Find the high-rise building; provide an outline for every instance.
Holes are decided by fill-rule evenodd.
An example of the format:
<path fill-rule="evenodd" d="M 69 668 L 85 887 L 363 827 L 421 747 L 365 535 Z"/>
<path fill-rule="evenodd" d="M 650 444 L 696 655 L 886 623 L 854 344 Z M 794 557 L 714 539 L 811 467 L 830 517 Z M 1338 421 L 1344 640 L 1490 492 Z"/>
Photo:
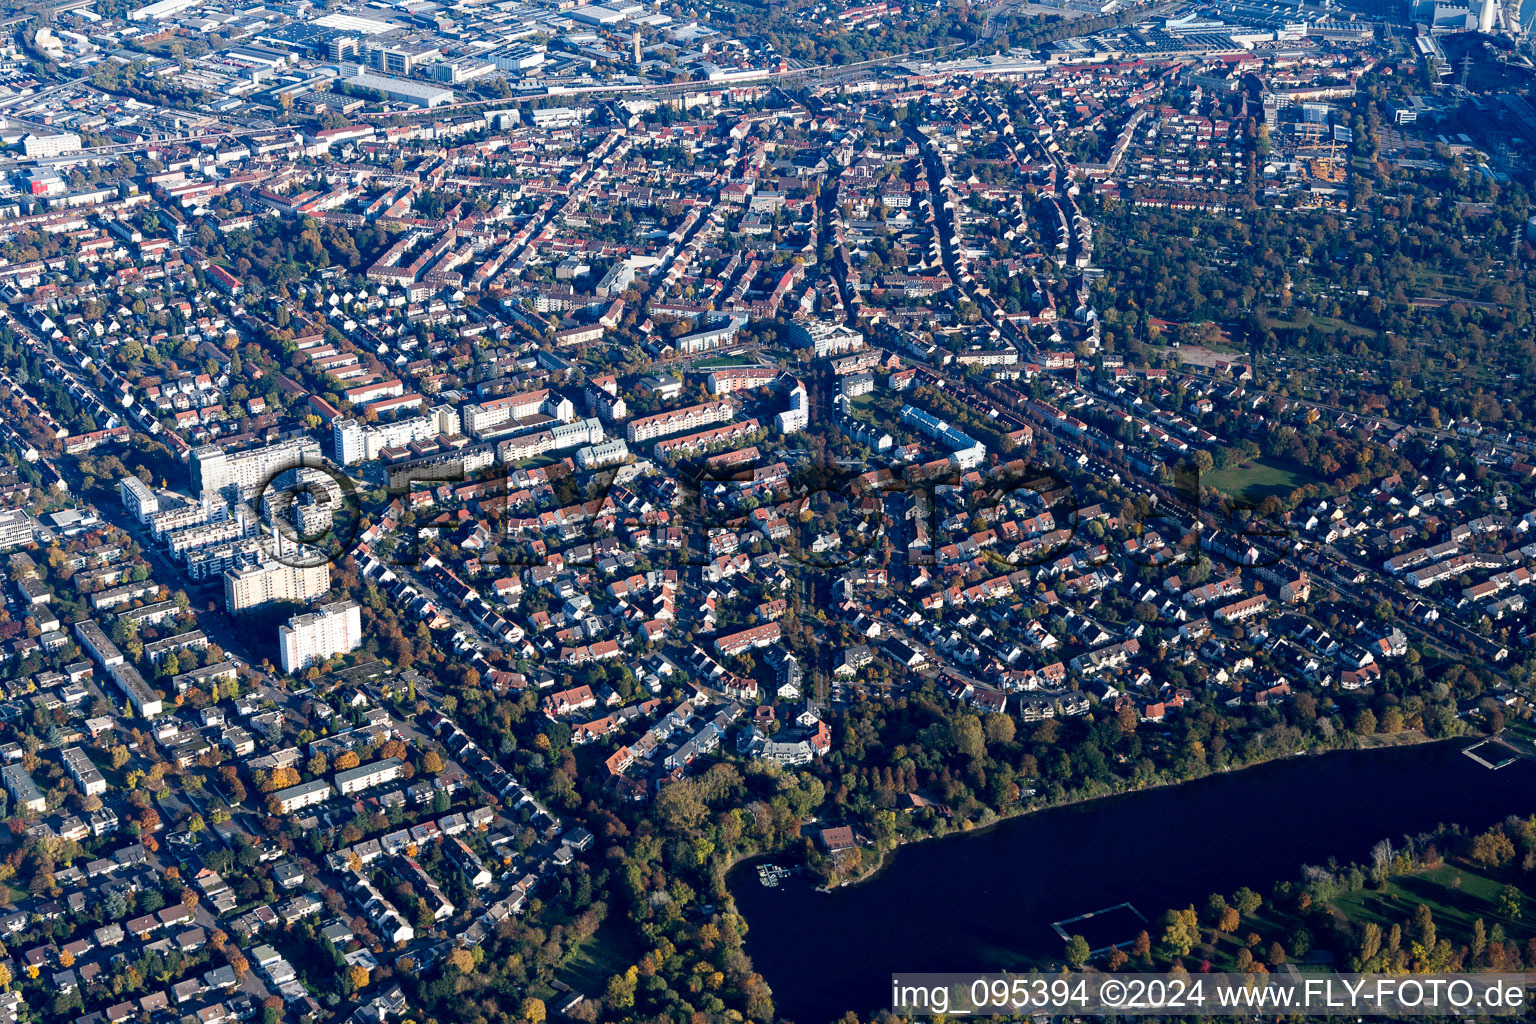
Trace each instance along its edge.
<path fill-rule="evenodd" d="M 339 465 L 349 466 L 378 458 L 383 448 L 400 447 L 435 436 L 455 437 L 461 432 L 459 411 L 448 405 L 433 407 L 425 416 L 415 416 L 388 423 L 368 424 L 349 418 L 333 421 L 333 456 Z"/>
<path fill-rule="evenodd" d="M 225 608 L 232 614 L 274 602 L 307 602 L 324 594 L 330 587 L 329 563 L 314 565 L 289 565 L 275 560 L 228 570 L 224 575 Z"/>
<path fill-rule="evenodd" d="M 119 486 L 120 499 L 127 510 L 142 524 L 160 510 L 158 496 L 146 485 L 136 477 L 130 475 L 121 480 Z"/>
<path fill-rule="evenodd" d="M 197 494 L 205 496 L 221 493 L 230 488 L 238 489 L 239 499 L 249 498 L 275 475 L 285 470 L 306 464 L 317 465 L 321 458 L 320 444 L 310 437 L 289 438 L 264 447 L 229 453 L 216 444 L 193 449 L 190 459 L 191 486 Z"/>
<path fill-rule="evenodd" d="M 361 645 L 360 605 L 354 601 L 341 601 L 322 606 L 317 611 L 294 616 L 283 626 L 279 627 L 280 660 L 284 671 L 291 673 L 300 672 L 335 655 L 355 650 Z"/>
<path fill-rule="evenodd" d="M 335 419 L 332 426 L 333 434 L 333 457 L 337 463 L 344 466 L 352 465 L 365 459 L 365 426 L 353 418 Z"/>
<path fill-rule="evenodd" d="M 775 415 L 776 428 L 786 434 L 805 430 L 809 424 L 810 414 L 810 404 L 805 386 L 797 380 L 789 394 L 789 408 Z"/>

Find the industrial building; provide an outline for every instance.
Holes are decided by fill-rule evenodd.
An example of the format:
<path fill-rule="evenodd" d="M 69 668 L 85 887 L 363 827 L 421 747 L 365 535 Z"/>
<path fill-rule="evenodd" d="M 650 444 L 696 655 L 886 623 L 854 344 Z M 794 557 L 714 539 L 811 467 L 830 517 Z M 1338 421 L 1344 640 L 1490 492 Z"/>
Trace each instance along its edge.
<path fill-rule="evenodd" d="M 454 94 L 451 89 L 416 81 L 369 73 L 359 66 L 354 74 L 344 80 L 344 84 L 356 89 L 376 91 L 393 100 L 427 108 L 431 108 L 452 102 Z"/>

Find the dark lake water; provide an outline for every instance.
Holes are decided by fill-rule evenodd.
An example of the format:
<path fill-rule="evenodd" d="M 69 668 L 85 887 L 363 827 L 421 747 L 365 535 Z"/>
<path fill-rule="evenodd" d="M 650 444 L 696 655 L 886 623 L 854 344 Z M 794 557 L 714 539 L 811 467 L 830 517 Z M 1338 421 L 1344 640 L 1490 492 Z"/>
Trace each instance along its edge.
<path fill-rule="evenodd" d="M 799 1024 L 824 1024 L 851 1009 L 862 1014 L 887 1005 L 891 972 L 965 971 L 1016 966 L 1018 956 L 1059 957 L 1064 946 L 1050 923 L 1129 901 L 1151 920 L 1171 906 L 1202 905 L 1206 894 L 1247 885 L 1266 895 L 1274 881 L 1295 878 L 1303 863 L 1365 860 L 1374 843 L 1454 823 L 1480 830 L 1510 814 L 1536 813 L 1536 765 L 1522 761 L 1492 772 L 1460 754 L 1472 741 L 1453 742 L 1292 758 L 1179 786 L 1108 798 L 1008 820 L 982 833 L 958 835 L 902 847 L 877 877 L 863 884 L 822 894 L 797 877 L 773 890 L 758 884 L 755 861 L 740 866 L 730 879 L 732 894 L 750 926 L 745 948 L 773 990 L 780 1015 Z"/>

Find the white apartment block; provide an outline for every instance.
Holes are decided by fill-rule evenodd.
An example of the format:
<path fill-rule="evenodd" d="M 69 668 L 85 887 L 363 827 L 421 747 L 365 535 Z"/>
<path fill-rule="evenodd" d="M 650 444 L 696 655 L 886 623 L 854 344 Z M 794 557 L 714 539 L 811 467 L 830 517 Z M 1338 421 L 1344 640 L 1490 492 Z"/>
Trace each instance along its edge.
<path fill-rule="evenodd" d="M 334 792 L 330 784 L 322 780 L 316 780 L 279 790 L 273 794 L 274 801 L 280 813 L 287 814 L 297 810 L 323 803 L 330 799 Z"/>
<path fill-rule="evenodd" d="M 400 777 L 403 764 L 402 759 L 392 757 L 338 772 L 334 777 L 334 783 L 339 793 L 344 796 L 359 792 L 394 780 Z"/>
<path fill-rule="evenodd" d="M 728 422 L 735 417 L 735 405 L 727 400 L 720 400 L 671 410 L 633 420 L 628 426 L 628 442 L 640 443 L 671 434 L 694 431 L 720 423 Z"/>
<path fill-rule="evenodd" d="M 337 419 L 333 425 L 333 447 L 335 460 L 344 467 L 379 458 L 380 452 L 386 448 L 403 446 L 437 436 L 454 437 L 461 433 L 461 418 L 458 411 L 447 405 L 440 405 L 430 410 L 427 415 L 411 417 L 388 423 L 365 424 L 355 419 Z"/>
<path fill-rule="evenodd" d="M 135 476 L 126 476 L 119 484 L 120 499 L 127 510 L 142 524 L 160 511 L 158 496 L 146 485 Z"/>
<path fill-rule="evenodd" d="M 106 779 L 96 767 L 84 750 L 77 746 L 60 751 L 65 766 L 75 780 L 82 793 L 87 796 L 99 795 L 106 792 L 108 785 Z"/>
<path fill-rule="evenodd" d="M 810 418 L 810 404 L 807 392 L 803 384 L 797 380 L 789 395 L 789 408 L 775 415 L 775 425 L 780 432 L 787 434 L 807 429 Z"/>
<path fill-rule="evenodd" d="M 290 565 L 274 560 L 227 571 L 224 575 L 224 590 L 226 609 L 232 614 L 273 602 L 307 602 L 327 593 L 331 584 L 329 564 L 309 565 Z"/>
<path fill-rule="evenodd" d="M 625 440 L 615 439 L 600 444 L 584 447 L 578 450 L 575 457 L 578 467 L 584 471 L 625 462 L 630 454 Z"/>
<path fill-rule="evenodd" d="M 16 810 L 38 814 L 47 808 L 46 797 L 27 771 L 19 764 L 5 765 L 0 771 L 6 789 L 14 801 Z"/>
<path fill-rule="evenodd" d="M 195 449 L 191 452 L 190 465 L 192 489 L 200 495 L 218 494 L 228 488 L 237 488 L 241 499 L 252 497 L 274 474 L 305 464 L 318 465 L 322 459 L 320 445 L 313 438 L 301 437 L 288 439 L 268 446 L 232 453 L 225 452 L 219 445 L 210 445 Z"/>
<path fill-rule="evenodd" d="M 480 439 L 514 428 L 522 421 L 538 415 L 545 415 L 564 422 L 574 417 L 574 405 L 570 400 L 548 389 L 539 390 L 501 397 L 476 404 L 467 404 L 462 409 L 462 428 L 467 435 Z"/>
<path fill-rule="evenodd" d="M 360 605 L 354 601 L 341 601 L 322 606 L 318 611 L 294 616 L 284 626 L 278 627 L 282 668 L 288 673 L 298 673 L 335 655 L 357 650 L 361 643 Z"/>

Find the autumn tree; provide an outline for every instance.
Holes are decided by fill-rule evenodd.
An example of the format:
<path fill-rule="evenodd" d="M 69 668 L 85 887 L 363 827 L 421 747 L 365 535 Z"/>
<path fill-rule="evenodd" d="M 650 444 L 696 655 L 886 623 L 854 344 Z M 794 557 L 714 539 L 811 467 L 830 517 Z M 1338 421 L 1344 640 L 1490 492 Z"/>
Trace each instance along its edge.
<path fill-rule="evenodd" d="M 951 737 L 958 753 L 974 761 L 983 758 L 986 752 L 986 747 L 983 729 L 981 723 L 975 716 L 967 714 L 958 717 L 951 722 Z"/>
<path fill-rule="evenodd" d="M 1131 953 L 1145 966 L 1151 964 L 1151 943 L 1149 933 L 1145 930 L 1141 930 L 1132 942 Z"/>
<path fill-rule="evenodd" d="M 1180 957 L 1187 956 L 1199 939 L 1198 924 L 1198 914 L 1192 905 L 1185 909 L 1169 911 L 1165 919 L 1165 927 L 1162 938 L 1162 944 L 1171 954 Z"/>
<path fill-rule="evenodd" d="M 609 1008 L 616 1011 L 631 1009 L 634 1005 L 636 988 L 638 981 L 638 969 L 631 965 L 624 974 L 611 976 L 606 989 L 605 997 Z"/>
<path fill-rule="evenodd" d="M 1368 969 L 1368 965 L 1373 962 L 1381 950 L 1382 935 L 1380 927 L 1376 922 L 1367 922 L 1363 930 L 1358 951 L 1358 956 L 1362 970 Z"/>
<path fill-rule="evenodd" d="M 1512 842 L 1507 834 L 1500 828 L 1494 828 L 1475 837 L 1472 844 L 1471 855 L 1473 860 L 1483 867 L 1502 868 L 1514 858 L 1515 850 Z"/>
<path fill-rule="evenodd" d="M 1437 932 L 1431 909 L 1427 904 L 1420 903 L 1415 909 L 1413 929 L 1412 931 L 1413 941 L 1428 949 L 1435 945 Z"/>
<path fill-rule="evenodd" d="M 1516 886 L 1511 884 L 1504 887 L 1500 892 L 1498 902 L 1500 913 L 1504 916 L 1517 921 L 1522 917 L 1524 905 L 1524 893 Z"/>
<path fill-rule="evenodd" d="M 1016 729 L 1013 718 L 1006 714 L 992 714 L 987 716 L 985 723 L 985 740 L 987 744 L 1008 744 L 1013 742 L 1016 733 Z"/>

